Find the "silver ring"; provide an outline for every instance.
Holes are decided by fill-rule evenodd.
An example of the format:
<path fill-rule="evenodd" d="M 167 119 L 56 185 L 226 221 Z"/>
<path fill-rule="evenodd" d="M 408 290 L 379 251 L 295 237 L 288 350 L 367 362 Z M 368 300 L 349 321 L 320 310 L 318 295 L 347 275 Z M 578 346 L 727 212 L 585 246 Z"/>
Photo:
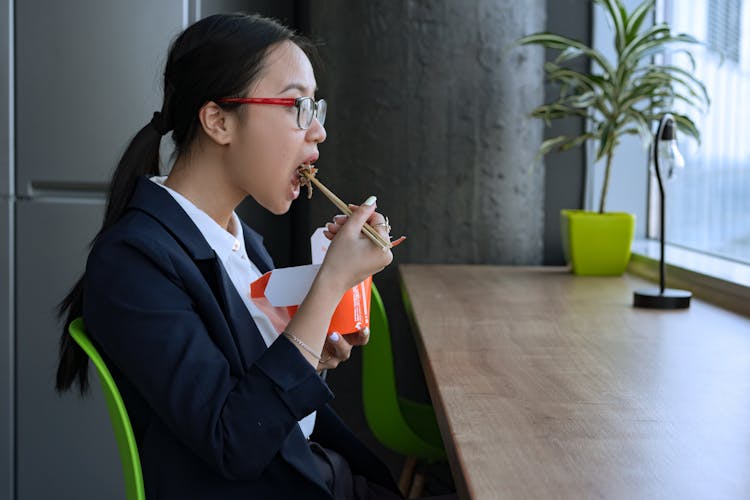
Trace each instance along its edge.
<path fill-rule="evenodd" d="M 384 222 L 374 224 L 373 227 L 385 227 L 388 234 L 390 234 L 391 230 L 391 226 L 390 226 L 388 217 L 386 216 Z"/>

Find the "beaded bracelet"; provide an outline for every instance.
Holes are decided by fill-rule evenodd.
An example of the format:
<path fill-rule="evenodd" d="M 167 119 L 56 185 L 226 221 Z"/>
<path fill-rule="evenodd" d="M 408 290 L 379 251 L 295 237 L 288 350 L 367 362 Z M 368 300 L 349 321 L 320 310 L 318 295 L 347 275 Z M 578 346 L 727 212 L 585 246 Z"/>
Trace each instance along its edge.
<path fill-rule="evenodd" d="M 317 361 L 321 361 L 321 356 L 315 353 L 310 346 L 309 346 L 295 335 L 287 331 L 283 331 L 282 334 L 287 338 L 297 344 L 314 357 Z"/>

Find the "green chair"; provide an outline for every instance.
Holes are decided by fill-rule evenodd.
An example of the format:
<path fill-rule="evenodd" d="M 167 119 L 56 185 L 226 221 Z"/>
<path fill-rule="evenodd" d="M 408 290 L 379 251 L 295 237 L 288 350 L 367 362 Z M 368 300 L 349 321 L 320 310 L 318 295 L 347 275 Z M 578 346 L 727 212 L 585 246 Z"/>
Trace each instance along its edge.
<path fill-rule="evenodd" d="M 390 331 L 384 306 L 378 290 L 373 283 L 371 293 L 370 328 L 371 334 L 368 344 L 362 348 L 362 384 L 364 411 L 369 426 L 374 435 L 385 447 L 408 457 L 399 481 L 399 487 L 406 496 L 409 492 L 417 460 L 432 462 L 445 459 L 445 453 L 434 411 L 431 405 L 414 402 L 399 396 L 397 392 Z M 424 479 L 420 477 L 415 478 L 413 488 L 419 484 Z"/>
<path fill-rule="evenodd" d="M 135 439 L 128 414 L 121 396 L 112 376 L 100 355 L 85 332 L 84 324 L 82 318 L 77 318 L 69 324 L 68 331 L 76 342 L 87 354 L 96 368 L 99 376 L 117 443 L 122 464 L 125 482 L 127 500 L 145 500 L 145 494 L 140 460 Z"/>

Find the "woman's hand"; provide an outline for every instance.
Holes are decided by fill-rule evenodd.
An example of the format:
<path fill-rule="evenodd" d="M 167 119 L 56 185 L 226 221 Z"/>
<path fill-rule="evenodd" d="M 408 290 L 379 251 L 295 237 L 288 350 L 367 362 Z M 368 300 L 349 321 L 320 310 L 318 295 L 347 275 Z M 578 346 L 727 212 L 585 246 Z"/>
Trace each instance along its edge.
<path fill-rule="evenodd" d="M 386 229 L 387 225 L 382 214 L 375 212 L 375 197 L 370 197 L 362 206 L 350 205 L 352 212 L 351 216 L 340 215 L 335 217 L 333 222 L 326 225 L 325 236 L 332 240 L 327 252 L 319 274 L 325 274 L 335 282 L 343 285 L 342 293 L 362 281 L 369 276 L 378 272 L 391 263 L 393 256 L 389 248 L 384 250 L 376 245 L 361 232 L 364 222 L 368 223 L 379 232 L 384 239 L 388 241 L 390 237 Z"/>
<path fill-rule="evenodd" d="M 336 368 L 341 362 L 349 359 L 353 346 L 359 346 L 366 345 L 369 340 L 369 328 L 365 328 L 357 332 L 350 334 L 344 335 L 334 332 L 327 337 L 317 369 L 319 371 Z"/>
<path fill-rule="evenodd" d="M 304 343 L 305 348 L 299 347 L 301 353 L 315 368 L 323 364 L 325 368 L 331 368 L 350 356 L 352 341 L 367 342 L 359 338 L 345 341 L 332 342 L 326 338 L 325 333 L 338 303 L 345 292 L 370 276 L 378 272 L 391 263 L 393 257 L 390 249 L 383 250 L 360 232 L 366 220 L 387 239 L 385 217 L 375 212 L 375 198 L 371 197 L 362 206 L 351 206 L 352 213 L 335 228 L 335 234 L 329 232 L 332 240 L 318 273 L 308 293 L 294 316 L 287 326 L 285 331 Z M 324 346 L 335 348 L 329 351 L 331 358 L 326 360 L 327 353 L 323 351 Z M 322 355 L 318 359 L 318 351 Z"/>

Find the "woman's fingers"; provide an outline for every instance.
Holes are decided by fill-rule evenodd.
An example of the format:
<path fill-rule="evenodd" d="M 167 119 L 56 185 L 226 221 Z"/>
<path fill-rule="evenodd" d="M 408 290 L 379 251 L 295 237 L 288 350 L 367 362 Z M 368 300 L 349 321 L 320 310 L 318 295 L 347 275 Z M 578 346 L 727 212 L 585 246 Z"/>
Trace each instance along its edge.
<path fill-rule="evenodd" d="M 390 232 L 391 228 L 388 219 L 380 213 L 376 212 L 368 219 L 368 224 L 380 234 L 386 241 L 390 241 Z"/>
<path fill-rule="evenodd" d="M 348 334 L 346 337 L 347 342 L 354 346 L 355 345 L 361 346 L 366 345 L 369 341 L 370 335 L 370 331 L 368 327 L 366 327 L 352 334 Z"/>
<path fill-rule="evenodd" d="M 332 369 L 337 367 L 340 362 L 348 360 L 351 354 L 352 346 L 343 335 L 336 332 L 333 332 L 327 337 L 319 365 L 319 369 Z"/>
<path fill-rule="evenodd" d="M 375 201 L 375 197 L 371 197 L 366 200 L 365 204 L 358 206 L 352 206 L 352 213 L 345 224 L 340 227 L 351 234 L 360 232 L 364 224 L 371 216 L 375 212 L 376 206 Z"/>
<path fill-rule="evenodd" d="M 373 211 L 367 218 L 365 222 L 378 232 L 384 240 L 389 241 L 390 239 L 390 226 L 387 217 L 380 213 Z M 360 207 L 350 204 L 349 207 L 354 211 L 367 206 L 368 205 L 364 204 Z M 369 197 L 367 201 L 373 200 L 373 205 L 375 204 L 374 197 Z M 338 217 L 347 217 L 345 216 L 335 216 Z M 335 217 L 333 221 L 337 221 Z"/>

